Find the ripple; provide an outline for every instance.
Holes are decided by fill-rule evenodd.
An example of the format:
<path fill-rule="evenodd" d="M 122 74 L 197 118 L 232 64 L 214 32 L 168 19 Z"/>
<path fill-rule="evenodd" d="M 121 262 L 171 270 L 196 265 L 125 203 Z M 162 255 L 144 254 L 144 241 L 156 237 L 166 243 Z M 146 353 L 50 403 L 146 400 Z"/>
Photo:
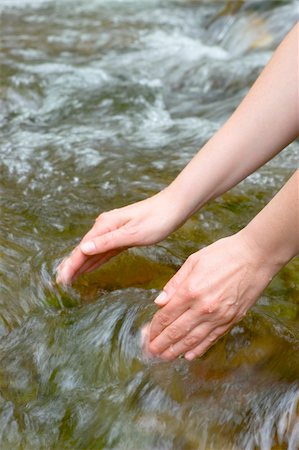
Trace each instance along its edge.
<path fill-rule="evenodd" d="M 94 273 L 80 278 L 74 286 L 63 289 L 55 284 L 55 270 L 62 258 L 72 250 L 100 212 L 142 199 L 164 188 L 223 123 L 244 96 L 272 54 L 275 47 L 297 18 L 293 2 L 254 2 L 247 0 L 234 12 L 216 2 L 169 1 L 73 0 L 1 0 L 3 43 L 1 47 L 2 83 L 0 123 L 1 141 L 1 195 L 0 402 L 0 447 L 4 450 L 13 448 L 36 449 L 98 448 L 128 450 L 210 449 L 216 450 L 288 448 L 295 450 L 298 442 L 298 261 L 294 260 L 273 281 L 255 308 L 202 358 L 190 364 L 181 359 L 171 364 L 146 358 L 140 347 L 140 329 L 156 312 L 153 299 L 189 255 L 216 239 L 234 232 L 249 221 L 274 194 L 297 166 L 299 146 L 296 142 L 225 196 L 208 205 L 168 238 L 158 245 L 125 252 Z"/>

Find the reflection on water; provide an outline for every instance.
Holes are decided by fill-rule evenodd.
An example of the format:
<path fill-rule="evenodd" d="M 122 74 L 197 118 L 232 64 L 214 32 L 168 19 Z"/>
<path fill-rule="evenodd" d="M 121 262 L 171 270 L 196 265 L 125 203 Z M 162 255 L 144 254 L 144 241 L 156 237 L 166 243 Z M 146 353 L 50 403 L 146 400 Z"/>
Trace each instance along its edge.
<path fill-rule="evenodd" d="M 267 201 L 296 167 L 299 151 L 298 142 L 226 195 L 204 208 L 169 238 L 154 247 L 128 251 L 97 272 L 81 278 L 71 289 L 63 290 L 53 283 L 55 267 L 89 227 L 99 212 L 139 200 L 163 188 L 228 117 L 271 56 L 273 49 L 298 18 L 295 1 L 257 2 L 163 1 L 1 0 L 1 81 L 0 104 L 2 207 L 1 213 L 0 384 L 0 449 L 17 449 L 240 450 L 297 449 L 299 444 L 299 342 L 298 259 L 289 264 L 272 283 L 254 309 L 201 359 L 191 363 L 180 359 L 173 363 L 149 361 L 142 355 L 139 345 L 140 328 L 154 314 L 153 298 L 191 252 L 244 226 Z"/>

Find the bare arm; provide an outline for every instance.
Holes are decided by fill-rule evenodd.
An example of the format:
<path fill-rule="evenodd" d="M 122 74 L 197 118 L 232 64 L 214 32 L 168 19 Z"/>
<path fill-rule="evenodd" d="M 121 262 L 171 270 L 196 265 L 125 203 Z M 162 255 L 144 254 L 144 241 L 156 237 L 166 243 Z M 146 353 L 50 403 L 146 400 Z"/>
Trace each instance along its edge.
<path fill-rule="evenodd" d="M 299 135 L 299 96 L 298 92 L 299 78 L 298 69 L 299 53 L 299 25 L 297 24 L 285 38 L 245 98 L 227 122 L 208 142 L 185 168 L 168 188 L 180 206 L 182 216 L 187 218 L 208 201 L 220 195 L 228 190 L 273 157 Z"/>
<path fill-rule="evenodd" d="M 69 257 L 58 267 L 57 281 L 63 283 L 73 282 L 80 274 L 94 270 L 127 247 L 153 244 L 160 241 L 180 226 L 183 222 L 208 201 L 222 194 L 274 156 L 299 134 L 298 65 L 298 23 L 284 40 L 246 97 L 228 121 L 200 151 L 171 184 L 165 189 L 151 198 L 100 215 L 92 228 L 85 236 Z"/>
<path fill-rule="evenodd" d="M 224 333 L 246 313 L 281 267 L 299 252 L 299 170 L 295 174 L 270 203 L 252 221 L 246 228 L 235 235 L 221 240 L 192 255 L 177 273 L 166 285 L 156 302 L 162 308 L 155 315 L 151 324 L 143 331 L 149 353 L 171 361 L 182 353 L 190 360 L 202 354 Z M 247 96 L 228 121 L 197 155 L 169 187 L 177 196 L 186 217 L 209 200 L 224 192 L 272 157 L 297 136 L 299 131 L 298 64 L 298 23 L 285 39 Z"/>
<path fill-rule="evenodd" d="M 144 330 L 148 351 L 153 355 L 169 360 L 176 358 L 179 354 L 185 354 L 186 359 L 191 360 L 203 353 L 234 324 L 241 319 L 255 302 L 273 277 L 289 260 L 299 253 L 299 170 L 297 170 L 288 182 L 266 207 L 242 230 L 235 235 L 222 239 L 192 255 L 164 288 L 162 297 L 155 302 L 162 307 L 156 314 L 150 326 Z"/>
<path fill-rule="evenodd" d="M 264 255 L 265 261 L 268 260 L 268 265 L 272 266 L 271 272 L 274 276 L 290 259 L 299 254 L 299 170 L 297 170 L 286 184 L 263 210 L 240 232 L 248 242 L 251 247 L 259 249 L 260 254 Z"/>

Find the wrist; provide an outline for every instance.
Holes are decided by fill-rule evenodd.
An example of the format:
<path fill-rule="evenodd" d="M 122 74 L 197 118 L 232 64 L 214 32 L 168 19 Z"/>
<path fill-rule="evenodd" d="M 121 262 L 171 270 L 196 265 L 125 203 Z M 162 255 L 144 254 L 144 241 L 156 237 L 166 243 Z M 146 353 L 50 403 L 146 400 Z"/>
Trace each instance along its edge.
<path fill-rule="evenodd" d="M 299 170 L 297 170 L 288 181 L 285 185 L 276 195 L 245 228 L 241 230 L 240 234 L 257 256 L 261 263 L 266 266 L 272 277 L 285 265 L 294 257 L 299 253 L 299 208 L 298 185 Z"/>
<path fill-rule="evenodd" d="M 172 214 L 174 214 L 176 221 L 178 224 L 177 228 L 180 226 L 196 212 L 207 202 L 205 201 L 201 201 L 195 187 L 190 190 L 190 185 L 186 186 L 186 183 L 182 183 L 181 180 L 176 179 L 161 192 L 166 197 L 167 201 L 171 208 Z"/>
<path fill-rule="evenodd" d="M 257 266 L 267 272 L 269 279 L 272 279 L 289 260 L 293 257 L 280 242 L 273 242 L 267 241 L 267 236 L 261 236 L 250 223 L 238 233 L 256 262 Z"/>
<path fill-rule="evenodd" d="M 157 194 L 161 201 L 162 207 L 164 212 L 168 214 L 173 224 L 174 229 L 178 228 L 191 216 L 192 212 L 189 211 L 188 205 L 186 199 L 184 201 L 178 188 L 172 184 L 167 186 L 167 187 Z"/>

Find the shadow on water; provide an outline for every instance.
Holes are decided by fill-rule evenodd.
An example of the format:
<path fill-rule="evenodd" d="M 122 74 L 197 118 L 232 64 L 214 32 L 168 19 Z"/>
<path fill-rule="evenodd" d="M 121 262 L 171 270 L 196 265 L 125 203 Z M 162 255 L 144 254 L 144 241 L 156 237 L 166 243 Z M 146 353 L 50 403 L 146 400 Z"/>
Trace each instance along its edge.
<path fill-rule="evenodd" d="M 248 315 L 199 360 L 189 363 L 179 358 L 174 364 L 147 359 L 140 350 L 140 329 L 156 311 L 153 301 L 157 293 L 191 253 L 225 235 L 229 235 L 244 226 L 273 195 L 296 167 L 299 153 L 298 142 L 293 143 L 280 155 L 237 187 L 206 207 L 159 245 L 131 250 L 121 255 L 96 272 L 80 279 L 71 287 L 63 289 L 54 284 L 55 267 L 88 229 L 99 212 L 139 200 L 165 187 L 205 141 L 216 131 L 237 105 L 270 57 L 274 48 L 297 19 L 294 1 L 235 2 L 183 1 L 89 1 L 2 0 L 0 5 L 1 19 L 1 80 L 0 107 L 2 208 L 1 213 L 0 382 L 0 448 L 4 450 L 122 449 L 133 450 L 297 450 L 299 443 L 299 343 L 298 258 L 283 269 Z"/>

